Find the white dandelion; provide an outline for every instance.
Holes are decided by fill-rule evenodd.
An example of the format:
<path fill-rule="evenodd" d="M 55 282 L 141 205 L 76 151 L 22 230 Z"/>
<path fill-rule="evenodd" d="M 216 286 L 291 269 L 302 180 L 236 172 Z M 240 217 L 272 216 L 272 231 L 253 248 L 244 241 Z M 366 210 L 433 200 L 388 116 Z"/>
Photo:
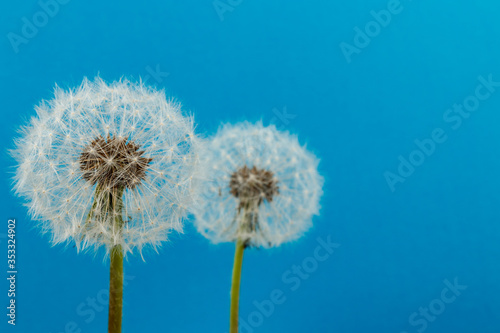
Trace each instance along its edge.
<path fill-rule="evenodd" d="M 195 223 L 199 232 L 215 243 L 235 241 L 242 238 L 248 246 L 263 247 L 274 247 L 298 238 L 312 226 L 312 216 L 319 214 L 319 203 L 322 193 L 323 179 L 318 172 L 318 160 L 314 155 L 299 144 L 297 137 L 277 130 L 274 126 L 264 127 L 261 123 L 253 124 L 245 122 L 235 125 L 226 125 L 210 140 L 206 143 L 200 155 L 200 185 L 202 195 L 195 209 Z"/>
<path fill-rule="evenodd" d="M 286 132 L 280 132 L 274 126 L 264 127 L 261 123 L 253 124 L 247 122 L 239 124 L 223 126 L 215 136 L 204 145 L 200 155 L 199 186 L 202 190 L 200 200 L 194 209 L 195 221 L 198 231 L 213 242 L 236 242 L 231 294 L 230 333 L 238 332 L 238 309 L 242 262 L 244 249 L 248 247 L 275 247 L 298 238 L 311 227 L 313 216 L 319 214 L 319 203 L 322 193 L 323 179 L 318 172 L 319 160 L 310 152 L 300 145 L 297 138 Z"/>
<path fill-rule="evenodd" d="M 79 88 L 65 91 L 56 86 L 55 97 L 51 100 L 42 102 L 36 109 L 37 114 L 22 131 L 22 136 L 16 140 L 16 147 L 12 152 L 18 164 L 15 174 L 15 192 L 26 199 L 26 204 L 33 219 L 37 220 L 42 230 L 51 234 L 53 243 L 74 242 L 79 249 L 103 247 L 109 251 L 114 245 L 121 245 L 126 253 L 136 249 L 141 250 L 148 245 L 155 247 L 165 240 L 171 230 L 182 231 L 183 218 L 193 198 L 192 183 L 193 172 L 197 161 L 196 145 L 198 140 L 194 133 L 193 118 L 183 116 L 179 104 L 166 100 L 163 92 L 156 91 L 141 84 L 134 84 L 124 80 L 108 85 L 97 77 L 93 82 L 85 79 Z M 109 197 L 116 201 L 114 207 L 110 207 Z"/>
<path fill-rule="evenodd" d="M 121 315 L 123 272 L 123 256 L 132 252 L 141 252 L 147 246 L 156 249 L 172 230 L 182 232 L 186 210 L 193 200 L 192 180 L 197 162 L 197 138 L 194 132 L 193 118 L 184 116 L 178 103 L 166 100 L 163 92 L 124 80 L 108 84 L 97 77 L 93 82 L 85 79 L 79 87 L 65 91 L 56 87 L 53 100 L 42 102 L 36 109 L 37 115 L 23 128 L 12 153 L 17 162 L 14 180 L 16 193 L 24 198 L 30 214 L 44 232 L 51 234 L 53 243 L 74 243 L 79 250 L 103 248 L 111 256 L 109 332 L 119 332 L 121 328 Z"/>

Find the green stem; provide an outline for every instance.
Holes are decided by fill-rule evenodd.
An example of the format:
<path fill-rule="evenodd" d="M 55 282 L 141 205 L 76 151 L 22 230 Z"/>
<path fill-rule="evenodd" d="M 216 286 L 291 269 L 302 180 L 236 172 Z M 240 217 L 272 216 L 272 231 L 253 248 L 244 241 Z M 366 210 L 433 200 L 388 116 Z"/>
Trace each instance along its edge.
<path fill-rule="evenodd" d="M 112 247 L 110 255 L 111 259 L 110 268 L 109 310 L 108 329 L 108 333 L 121 333 L 123 296 L 123 262 L 124 256 L 122 246 L 118 244 Z M 113 223 L 113 230 L 119 229 L 120 234 L 123 226 L 122 212 L 123 208 L 123 200 L 122 198 L 124 190 L 123 188 L 117 188 L 109 193 L 110 210 L 107 215 L 111 215 Z"/>
<path fill-rule="evenodd" d="M 110 278 L 109 301 L 108 333 L 121 333 L 122 314 L 123 282 L 123 251 L 121 245 L 115 245 L 111 251 Z"/>
<path fill-rule="evenodd" d="M 245 246 L 244 241 L 238 240 L 236 244 L 233 271 L 232 279 L 231 296 L 230 319 L 230 333 L 238 333 L 238 322 L 239 314 L 238 316 L 239 304 L 239 300 L 240 286 L 241 276 L 243 257 Z"/>

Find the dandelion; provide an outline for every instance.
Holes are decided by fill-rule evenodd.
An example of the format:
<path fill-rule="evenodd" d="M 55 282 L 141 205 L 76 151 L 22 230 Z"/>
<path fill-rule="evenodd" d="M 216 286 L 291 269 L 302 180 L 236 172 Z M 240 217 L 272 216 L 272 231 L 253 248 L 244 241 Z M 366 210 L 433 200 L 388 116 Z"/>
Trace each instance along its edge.
<path fill-rule="evenodd" d="M 136 252 L 141 253 L 148 246 L 156 250 L 172 230 L 182 232 L 183 221 L 194 194 L 192 184 L 193 173 L 198 159 L 196 149 L 198 140 L 194 133 L 193 119 L 182 115 L 180 105 L 166 100 L 163 92 L 124 80 L 109 85 L 97 77 L 93 82 L 85 79 L 79 87 L 66 91 L 56 87 L 54 98 L 36 107 L 37 116 L 32 117 L 29 124 L 23 128 L 12 152 L 17 164 L 14 180 L 16 194 L 24 198 L 30 214 L 37 222 L 42 231 L 50 234 L 53 244 L 73 242 L 78 250 L 103 250 L 111 256 L 110 279 L 109 332 L 119 332 L 121 328 L 121 316 L 123 273 L 123 257 L 128 253 Z"/>
<path fill-rule="evenodd" d="M 200 200 L 195 209 L 195 223 L 199 232 L 214 243 L 227 242 L 236 242 L 231 296 L 230 333 L 237 332 L 239 294 L 243 253 L 245 248 L 254 247 L 271 248 L 299 238 L 311 225 L 313 216 L 319 214 L 319 200 L 322 193 L 323 179 L 317 171 L 319 161 L 315 156 L 300 145 L 297 138 L 285 132 L 278 131 L 274 126 L 264 127 L 261 123 L 253 124 L 245 122 L 235 125 L 225 125 L 204 147 L 200 156 L 199 186 L 203 189 Z"/>

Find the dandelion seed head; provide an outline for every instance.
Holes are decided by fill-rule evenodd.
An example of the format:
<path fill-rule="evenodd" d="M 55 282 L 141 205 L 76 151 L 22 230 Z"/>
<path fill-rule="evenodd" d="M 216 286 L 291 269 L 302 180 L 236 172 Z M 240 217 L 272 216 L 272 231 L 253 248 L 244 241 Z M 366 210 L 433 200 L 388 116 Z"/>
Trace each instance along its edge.
<path fill-rule="evenodd" d="M 243 240 L 247 246 L 264 247 L 273 247 L 298 238 L 311 227 L 313 216 L 319 214 L 323 183 L 323 179 L 318 171 L 319 160 L 298 141 L 297 137 L 285 132 L 277 130 L 275 126 L 264 126 L 260 123 L 254 124 L 246 122 L 233 125 L 224 125 L 214 137 L 204 143 L 200 152 L 200 167 L 197 173 L 197 185 L 202 193 L 194 209 L 195 224 L 199 232 L 215 243 Z"/>
<path fill-rule="evenodd" d="M 53 99 L 41 102 L 35 109 L 36 113 L 16 140 L 12 154 L 17 163 L 14 179 L 15 193 L 24 198 L 29 213 L 44 233 L 50 233 L 54 244 L 74 242 L 78 250 L 105 248 L 108 252 L 114 245 L 121 245 L 125 252 L 141 251 L 146 246 L 158 247 L 173 229 L 181 233 L 187 206 L 191 205 L 196 193 L 192 185 L 192 180 L 198 161 L 199 140 L 195 134 L 193 118 L 184 115 L 179 104 L 171 100 L 167 101 L 163 91 L 157 91 L 144 85 L 123 80 L 109 84 L 97 77 L 94 81 L 85 79 L 78 88 L 66 90 L 56 87 Z M 120 202 L 124 228 L 116 228 L 111 220 L 117 216 L 120 207 L 108 207 L 110 202 Z"/>

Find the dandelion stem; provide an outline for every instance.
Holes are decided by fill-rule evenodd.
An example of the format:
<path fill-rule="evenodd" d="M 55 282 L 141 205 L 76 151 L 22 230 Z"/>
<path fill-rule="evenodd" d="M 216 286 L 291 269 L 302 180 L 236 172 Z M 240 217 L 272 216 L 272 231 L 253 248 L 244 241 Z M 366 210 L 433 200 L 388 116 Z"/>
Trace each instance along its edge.
<path fill-rule="evenodd" d="M 230 333 L 238 333 L 238 318 L 240 285 L 243 257 L 245 246 L 244 242 L 239 239 L 236 244 L 233 271 L 232 280 L 231 297 L 230 320 Z"/>
<path fill-rule="evenodd" d="M 121 245 L 117 245 L 112 248 L 111 253 L 110 275 L 109 306 L 108 333 L 121 333 L 122 311 L 123 283 L 123 251 Z"/>
<path fill-rule="evenodd" d="M 122 246 L 119 244 L 112 247 L 110 255 L 111 259 L 110 268 L 109 310 L 108 329 L 108 333 L 121 333 L 123 294 L 123 262 L 124 256 Z M 113 218 L 113 229 L 117 229 L 120 233 L 123 226 L 122 212 L 123 208 L 123 197 L 124 187 L 120 187 L 113 191 L 109 195 L 110 206 L 111 210 L 110 214 Z"/>

